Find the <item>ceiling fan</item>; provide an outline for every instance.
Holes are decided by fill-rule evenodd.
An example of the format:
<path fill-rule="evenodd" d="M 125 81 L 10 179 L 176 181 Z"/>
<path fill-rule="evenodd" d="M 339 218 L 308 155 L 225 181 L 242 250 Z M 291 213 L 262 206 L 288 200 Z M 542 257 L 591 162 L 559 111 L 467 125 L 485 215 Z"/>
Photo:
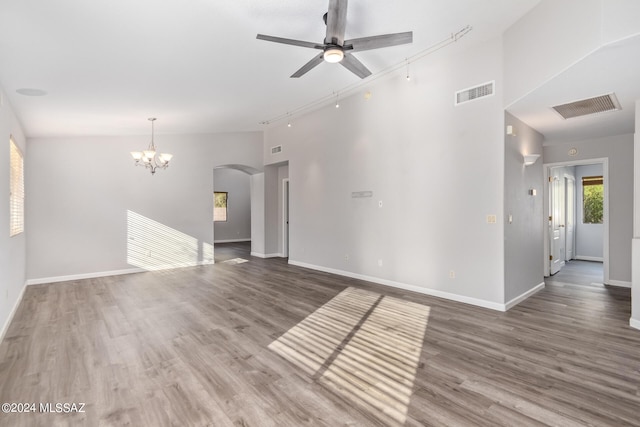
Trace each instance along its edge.
<path fill-rule="evenodd" d="M 359 77 L 364 78 L 370 75 L 371 71 L 351 53 L 386 47 L 411 43 L 413 37 L 412 32 L 406 32 L 373 36 L 344 40 L 346 21 L 347 6 L 348 0 L 329 0 L 328 12 L 324 14 L 323 19 L 327 28 L 324 43 L 317 43 L 258 34 L 257 39 L 279 43 L 316 49 L 324 51 L 312 59 L 293 74 L 291 78 L 299 78 L 324 61 L 332 63 L 339 63 Z"/>

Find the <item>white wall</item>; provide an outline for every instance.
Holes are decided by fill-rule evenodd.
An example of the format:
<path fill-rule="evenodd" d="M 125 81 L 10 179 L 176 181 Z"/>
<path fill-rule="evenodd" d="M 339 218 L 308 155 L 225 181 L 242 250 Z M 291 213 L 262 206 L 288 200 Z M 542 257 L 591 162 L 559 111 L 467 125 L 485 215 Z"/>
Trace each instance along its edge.
<path fill-rule="evenodd" d="M 505 124 L 513 126 L 516 135 L 505 135 L 505 208 L 504 212 L 505 246 L 505 301 L 510 302 L 544 282 L 543 267 L 538 261 L 544 252 L 543 192 L 544 194 L 543 162 L 541 158 L 531 166 L 524 166 L 523 154 L 542 154 L 543 136 L 510 114 L 505 113 Z M 528 194 L 531 189 L 536 190 L 536 196 Z M 509 223 L 509 214 L 513 222 Z"/>
<path fill-rule="evenodd" d="M 148 145 L 148 135 L 133 137 L 105 137 L 30 139 L 27 166 L 27 226 L 29 230 L 27 244 L 27 275 L 33 281 L 46 281 L 61 277 L 127 270 L 136 267 L 147 268 L 160 265 L 175 266 L 209 261 L 212 257 L 211 248 L 213 241 L 212 213 L 213 205 L 213 168 L 219 165 L 238 164 L 260 169 L 262 165 L 262 132 L 201 135 L 156 135 L 156 143 L 160 150 L 174 154 L 171 166 L 152 175 L 144 168 L 134 167 L 129 152 Z M 143 244 L 143 251 L 131 262 L 131 248 Z"/>
<path fill-rule="evenodd" d="M 11 316 L 18 303 L 24 289 L 26 277 L 26 235 L 30 232 L 29 227 L 25 225 L 25 232 L 9 238 L 9 178 L 10 174 L 9 143 L 10 135 L 22 151 L 26 164 L 29 154 L 28 149 L 23 131 L 6 97 L 0 88 L 0 133 L 0 183 L 0 193 L 3 199 L 0 210 L 0 255 L 0 340 L 4 336 Z M 25 192 L 29 193 L 30 187 L 26 185 Z"/>
<path fill-rule="evenodd" d="M 251 208 L 251 255 L 264 256 L 265 252 L 265 208 L 264 204 L 265 200 L 264 193 L 265 188 L 264 179 L 264 173 L 258 173 L 250 176 Z"/>
<path fill-rule="evenodd" d="M 586 176 L 601 176 L 603 172 L 602 164 L 595 164 L 593 165 L 579 165 L 575 167 L 576 189 L 576 249 L 575 253 L 577 259 L 596 260 L 603 258 L 603 242 L 604 224 L 584 224 L 583 193 L 582 178 Z"/>
<path fill-rule="evenodd" d="M 250 186 L 250 175 L 242 171 L 229 168 L 218 168 L 214 170 L 214 192 L 228 192 L 227 211 L 227 221 L 223 222 L 214 222 L 214 242 L 219 242 L 245 240 L 251 240 L 251 209 Z"/>
<path fill-rule="evenodd" d="M 632 313 L 630 321 L 630 325 L 640 330 L 640 99 L 635 102 L 635 127 L 636 131 L 633 137 L 633 163 L 634 167 L 633 176 L 633 197 L 634 202 L 633 211 L 633 229 L 632 252 Z"/>
<path fill-rule="evenodd" d="M 609 182 L 609 279 L 615 281 L 629 284 L 631 280 L 631 246 L 633 219 L 633 158 L 634 154 L 633 135 L 621 135 L 571 143 L 557 144 L 550 140 L 543 150 L 544 163 L 564 162 L 604 158 L 608 158 Z M 569 148 L 577 148 L 578 154 L 574 156 L 568 156 Z"/>
<path fill-rule="evenodd" d="M 265 163 L 288 162 L 291 182 L 290 205 L 290 262 L 361 277 L 496 308 L 504 302 L 503 202 L 504 196 L 504 117 L 502 105 L 502 40 L 496 39 L 454 57 L 432 61 L 426 60 L 412 64 L 412 79 L 408 83 L 401 71 L 341 101 L 340 110 L 330 106 L 304 116 L 292 118 L 293 125 L 290 129 L 285 123 L 271 124 L 265 133 Z M 496 95 L 457 107 L 453 105 L 454 91 L 496 79 Z M 373 198 L 353 199 L 351 192 L 372 190 Z M 283 153 L 272 157 L 269 147 L 283 144 Z M 497 224 L 487 224 L 487 215 L 497 215 Z M 277 223 L 267 220 L 266 228 L 277 227 Z M 367 100 L 362 96 L 369 89 L 373 95 Z M 455 278 L 449 278 L 450 271 L 455 271 Z"/>

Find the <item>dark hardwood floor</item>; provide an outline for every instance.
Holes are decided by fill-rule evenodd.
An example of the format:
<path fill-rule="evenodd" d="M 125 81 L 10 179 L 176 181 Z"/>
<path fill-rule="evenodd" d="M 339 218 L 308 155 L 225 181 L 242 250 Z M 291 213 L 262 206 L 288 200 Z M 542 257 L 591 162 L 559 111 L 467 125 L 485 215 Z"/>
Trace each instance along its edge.
<path fill-rule="evenodd" d="M 640 331 L 629 328 L 630 289 L 562 284 L 551 285 L 506 313 L 502 313 L 288 265 L 285 260 L 250 258 L 247 244 L 216 245 L 216 265 L 160 271 L 29 287 L 0 348 L 0 402 L 86 403 L 83 413 L 1 413 L 1 426 L 110 425 L 151 426 L 370 426 L 374 425 L 441 426 L 640 426 Z"/>

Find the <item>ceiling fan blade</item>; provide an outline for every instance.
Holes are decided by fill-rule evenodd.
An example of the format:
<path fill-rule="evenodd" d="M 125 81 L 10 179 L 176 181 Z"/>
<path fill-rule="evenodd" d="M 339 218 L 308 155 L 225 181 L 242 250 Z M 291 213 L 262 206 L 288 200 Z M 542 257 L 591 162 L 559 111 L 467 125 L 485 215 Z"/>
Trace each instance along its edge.
<path fill-rule="evenodd" d="M 340 63 L 341 64 L 350 71 L 352 72 L 362 79 L 372 74 L 371 73 L 364 64 L 363 64 L 356 58 L 352 55 L 345 52 L 344 57 Z"/>
<path fill-rule="evenodd" d="M 413 35 L 411 31 L 409 32 L 397 33 L 366 37 L 348 40 L 344 41 L 344 48 L 353 52 L 358 51 L 362 51 L 393 46 L 412 43 L 413 39 Z"/>
<path fill-rule="evenodd" d="M 258 34 L 256 38 L 262 40 L 279 43 L 304 47 L 318 49 L 323 49 L 324 47 L 323 45 L 311 42 L 304 41 L 271 36 L 260 34 Z"/>
<path fill-rule="evenodd" d="M 323 62 L 323 54 L 320 54 L 308 62 L 292 75 L 289 77 L 294 78 L 298 78 L 305 74 L 312 69 L 318 65 Z"/>
<path fill-rule="evenodd" d="M 326 22 L 327 28 L 325 42 L 327 44 L 333 44 L 342 46 L 344 42 L 344 37 L 346 25 L 346 17 L 348 0 L 329 0 L 329 9 L 328 9 Z"/>

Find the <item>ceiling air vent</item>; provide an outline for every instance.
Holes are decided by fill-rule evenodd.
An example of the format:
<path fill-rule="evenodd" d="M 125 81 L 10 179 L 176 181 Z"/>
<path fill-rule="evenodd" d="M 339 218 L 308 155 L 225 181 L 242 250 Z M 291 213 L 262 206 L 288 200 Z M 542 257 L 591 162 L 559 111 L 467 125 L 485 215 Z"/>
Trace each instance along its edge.
<path fill-rule="evenodd" d="M 277 154 L 282 152 L 282 145 L 278 145 L 278 146 L 271 147 L 271 153 L 272 155 Z"/>
<path fill-rule="evenodd" d="M 620 110 L 621 107 L 614 93 L 578 101 L 551 107 L 565 119 L 573 118 L 588 115 L 611 111 Z"/>
<path fill-rule="evenodd" d="M 494 91 L 495 81 L 491 81 L 474 87 L 461 90 L 455 93 L 455 104 L 456 106 L 467 102 L 493 95 Z"/>

